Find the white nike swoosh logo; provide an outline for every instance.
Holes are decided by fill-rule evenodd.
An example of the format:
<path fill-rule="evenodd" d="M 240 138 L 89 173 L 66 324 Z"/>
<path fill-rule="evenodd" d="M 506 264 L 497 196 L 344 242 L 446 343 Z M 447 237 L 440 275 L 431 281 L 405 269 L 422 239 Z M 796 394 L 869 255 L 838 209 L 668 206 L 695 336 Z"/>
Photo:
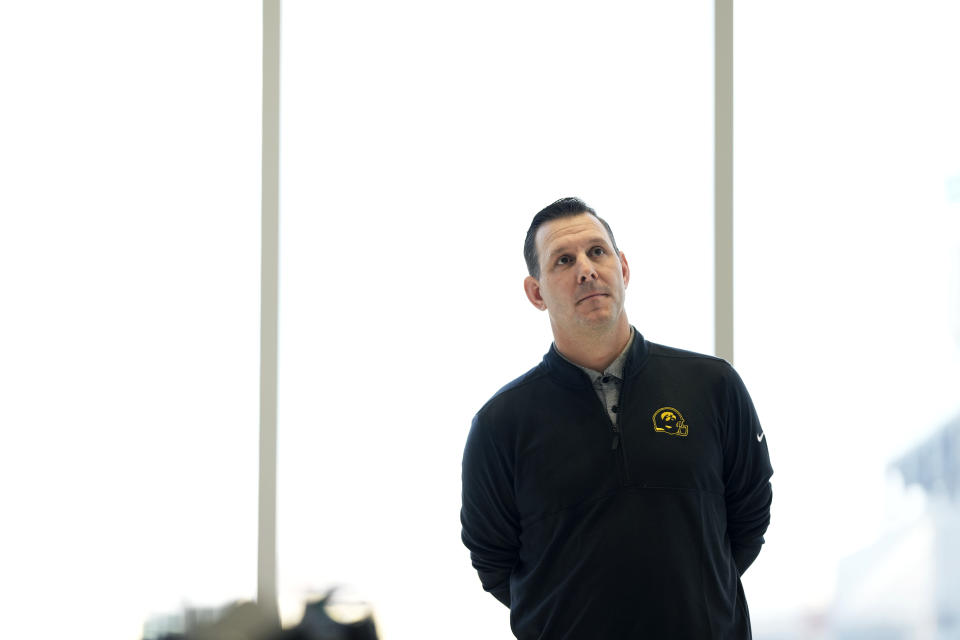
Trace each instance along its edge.
<path fill-rule="evenodd" d="M 760 442 L 762 441 L 764 437 L 764 433 L 762 432 L 758 435 L 757 436 L 757 441 Z"/>

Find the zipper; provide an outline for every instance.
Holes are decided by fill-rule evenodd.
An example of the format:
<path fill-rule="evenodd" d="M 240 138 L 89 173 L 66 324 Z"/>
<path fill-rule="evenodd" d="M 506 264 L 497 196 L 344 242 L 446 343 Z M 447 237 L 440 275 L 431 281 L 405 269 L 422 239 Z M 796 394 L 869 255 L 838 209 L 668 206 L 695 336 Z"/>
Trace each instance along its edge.
<path fill-rule="evenodd" d="M 621 483 L 629 483 L 629 474 L 627 470 L 626 453 L 622 445 L 622 433 L 619 427 L 619 423 L 621 415 L 618 411 L 616 415 L 616 420 L 611 420 L 606 408 L 604 402 L 597 398 L 598 404 L 603 416 L 611 426 L 611 441 L 610 452 L 618 452 L 616 463 L 618 475 Z M 622 396 L 618 401 L 618 405 L 622 407 Z"/>
<path fill-rule="evenodd" d="M 623 411 L 623 389 L 626 384 L 621 384 L 620 395 L 617 400 L 615 415 L 615 420 L 610 420 L 612 436 L 610 450 L 618 452 L 617 457 L 617 464 L 620 477 L 622 482 L 626 484 L 630 482 L 630 477 L 629 466 L 627 458 L 627 453 L 623 444 L 623 432 L 620 427 Z M 608 420 L 610 419 L 605 406 L 602 408 L 605 416 Z"/>
<path fill-rule="evenodd" d="M 620 445 L 620 431 L 618 426 L 619 416 L 617 414 L 617 421 L 611 420 L 604 401 L 597 397 L 596 391 L 594 391 L 594 396 L 600 409 L 603 419 L 611 425 L 612 440 L 610 450 L 613 451 L 618 449 Z"/>

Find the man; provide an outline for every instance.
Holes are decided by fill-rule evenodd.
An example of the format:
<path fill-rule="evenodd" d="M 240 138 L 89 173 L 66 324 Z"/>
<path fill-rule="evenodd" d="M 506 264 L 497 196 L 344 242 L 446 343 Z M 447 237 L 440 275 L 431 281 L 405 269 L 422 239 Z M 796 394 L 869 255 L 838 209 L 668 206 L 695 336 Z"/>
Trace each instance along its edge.
<path fill-rule="evenodd" d="M 751 637 L 749 617 L 739 577 L 758 555 L 769 520 L 771 470 L 766 441 L 747 391 L 733 368 L 723 360 L 647 342 L 628 322 L 623 302 L 631 271 L 607 223 L 582 201 L 565 197 L 540 211 L 529 226 L 524 251 L 529 273 L 523 284 L 529 301 L 548 313 L 555 342 L 539 365 L 499 390 L 475 415 L 463 457 L 462 537 L 485 589 L 510 608 L 511 630 L 521 640 L 742 639 Z"/>

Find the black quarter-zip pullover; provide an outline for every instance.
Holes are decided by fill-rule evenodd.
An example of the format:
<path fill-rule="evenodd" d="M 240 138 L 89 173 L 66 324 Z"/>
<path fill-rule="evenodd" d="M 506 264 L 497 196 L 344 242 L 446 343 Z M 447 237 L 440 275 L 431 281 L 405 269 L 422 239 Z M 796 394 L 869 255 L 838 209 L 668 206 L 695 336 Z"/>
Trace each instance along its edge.
<path fill-rule="evenodd" d="M 649 343 L 636 330 L 624 370 L 617 421 L 611 422 L 586 373 L 551 348 L 538 366 L 505 386 L 476 413 L 463 455 L 462 537 L 485 589 L 510 607 L 512 632 L 521 640 L 670 639 L 713 640 L 750 638 L 749 616 L 739 576 L 758 554 L 769 520 L 772 472 L 766 441 L 748 393 L 734 369 L 721 359 Z"/>

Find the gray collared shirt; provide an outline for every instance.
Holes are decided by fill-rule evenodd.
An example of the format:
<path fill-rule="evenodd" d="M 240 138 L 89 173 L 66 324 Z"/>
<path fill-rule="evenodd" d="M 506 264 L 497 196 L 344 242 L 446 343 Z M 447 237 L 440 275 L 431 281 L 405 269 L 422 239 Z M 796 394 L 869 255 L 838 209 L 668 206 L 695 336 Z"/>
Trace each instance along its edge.
<path fill-rule="evenodd" d="M 634 339 L 634 332 L 631 327 L 631 334 L 625 347 L 616 359 L 602 372 L 597 371 L 574 363 L 561 354 L 560 355 L 583 371 L 591 381 L 598 396 L 609 416 L 612 424 L 618 425 L 619 402 L 623 378 L 623 371 L 628 352 Z"/>

